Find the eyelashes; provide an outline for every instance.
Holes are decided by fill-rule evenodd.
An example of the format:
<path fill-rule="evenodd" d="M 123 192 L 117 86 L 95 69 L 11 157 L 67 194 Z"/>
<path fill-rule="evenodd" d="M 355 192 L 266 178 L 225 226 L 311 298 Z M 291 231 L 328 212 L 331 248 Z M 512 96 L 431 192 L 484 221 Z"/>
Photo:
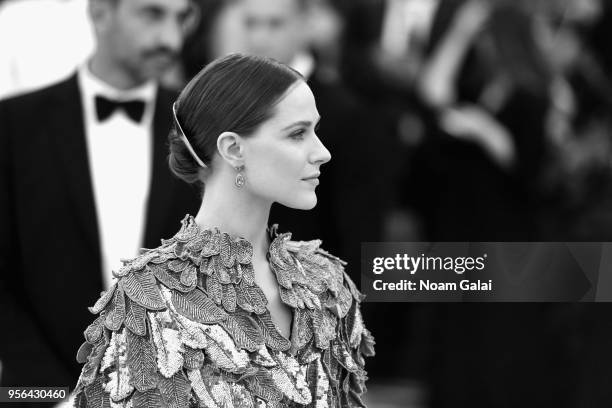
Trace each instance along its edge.
<path fill-rule="evenodd" d="M 290 133 L 290 137 L 297 140 L 300 140 L 304 138 L 304 136 L 308 130 L 308 129 L 303 128 Z M 320 126 L 320 122 L 315 125 L 314 129 L 315 135 L 318 131 Z"/>
<path fill-rule="evenodd" d="M 305 129 L 300 129 L 296 131 L 292 133 L 291 134 L 290 136 L 292 139 L 301 140 L 304 138 L 305 131 L 306 133 Z"/>

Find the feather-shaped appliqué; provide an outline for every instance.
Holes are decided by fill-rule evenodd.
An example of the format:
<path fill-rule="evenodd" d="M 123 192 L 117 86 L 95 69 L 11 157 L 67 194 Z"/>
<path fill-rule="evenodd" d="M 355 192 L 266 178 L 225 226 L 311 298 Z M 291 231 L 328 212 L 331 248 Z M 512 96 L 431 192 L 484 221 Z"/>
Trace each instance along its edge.
<path fill-rule="evenodd" d="M 290 349 L 290 341 L 281 335 L 271 319 L 269 312 L 266 311 L 265 313 L 260 315 L 256 315 L 256 319 L 260 322 L 260 324 L 266 345 L 273 350 L 284 351 Z"/>
<path fill-rule="evenodd" d="M 364 325 L 362 316 L 359 308 L 356 303 L 354 303 L 345 321 L 346 332 L 348 336 L 349 344 L 352 348 L 358 347 L 361 342 Z"/>
<path fill-rule="evenodd" d="M 214 323 L 219 322 L 227 318 L 227 313 L 215 305 L 215 303 L 199 289 L 196 288 L 192 291 L 184 294 L 176 291 L 172 293 L 172 302 L 177 311 L 192 320 L 202 323 Z"/>
<path fill-rule="evenodd" d="M 136 390 L 134 394 L 132 399 L 134 408 L 139 408 L 162 407 L 163 403 L 161 392 L 156 388 L 143 391 Z"/>
<path fill-rule="evenodd" d="M 263 367 L 272 367 L 277 365 L 276 361 L 272 357 L 267 347 L 262 345 L 257 351 L 252 358 L 254 363 Z"/>
<path fill-rule="evenodd" d="M 126 301 L 126 309 L 125 326 L 135 334 L 142 336 L 146 334 L 146 309 L 140 305 L 128 298 Z"/>
<path fill-rule="evenodd" d="M 168 269 L 169 269 L 174 272 L 180 273 L 181 272 L 191 264 L 188 260 L 174 259 L 168 263 Z"/>
<path fill-rule="evenodd" d="M 204 349 L 208 345 L 207 337 L 204 331 L 204 327 L 201 323 L 194 322 L 182 316 L 177 314 L 176 317 L 177 321 L 179 321 L 180 331 L 180 338 L 182 343 L 189 347 L 196 349 Z"/>
<path fill-rule="evenodd" d="M 224 329 L 217 325 L 211 325 L 205 328 L 205 332 L 208 337 L 208 344 L 206 348 L 206 355 L 218 367 L 230 372 L 239 373 L 244 372 L 249 362 L 248 354 L 244 350 L 240 350 L 236 345 L 232 339 Z"/>
<path fill-rule="evenodd" d="M 79 390 L 83 387 L 89 386 L 96 380 L 100 365 L 110 340 L 110 336 L 107 331 L 103 331 L 102 335 L 95 343 L 82 369 L 77 388 Z"/>
<path fill-rule="evenodd" d="M 303 309 L 296 309 L 294 312 L 294 322 L 292 330 L 292 351 L 296 352 L 306 346 L 313 336 L 313 328 L 311 318 L 311 313 Z"/>
<path fill-rule="evenodd" d="M 312 363 L 309 365 L 307 374 L 309 383 L 312 389 L 313 400 L 315 408 L 333 408 L 331 405 L 331 394 L 329 379 L 319 358 Z"/>
<path fill-rule="evenodd" d="M 283 353 L 276 353 L 274 357 L 278 365 L 270 369 L 271 376 L 276 385 L 283 393 L 287 398 L 300 404 L 309 404 L 311 401 L 311 394 L 306 382 L 306 370 L 305 366 L 300 366 L 297 361 L 292 357 Z"/>
<path fill-rule="evenodd" d="M 200 230 L 192 217 L 186 217 L 179 232 L 156 249 L 146 251 L 140 257 L 127 261 L 117 274 L 118 282 L 105 292 L 89 310 L 99 315 L 85 331 L 85 342 L 78 351 L 78 359 L 84 366 L 75 391 L 75 407 L 177 407 L 199 406 L 224 408 L 287 407 L 306 406 L 320 408 L 364 406 L 360 395 L 365 391 L 364 357 L 373 355 L 374 340 L 364 324 L 358 303 L 364 298 L 344 271 L 344 262 L 319 249 L 320 241 L 290 242 L 290 234 L 275 235 L 268 252 L 269 264 L 277 280 L 281 301 L 293 311 L 291 338 L 282 336 L 268 309 L 266 296 L 256 282 L 252 262 L 253 248 L 248 241 L 214 230 Z"/>
<path fill-rule="evenodd" d="M 243 386 L 238 384 L 232 383 L 234 384 L 230 384 L 230 388 L 233 402 L 233 406 L 237 408 L 254 408 L 255 404 L 253 397 L 249 391 Z"/>
<path fill-rule="evenodd" d="M 84 336 L 87 342 L 93 345 L 101 338 L 103 333 L 104 327 L 105 315 L 103 314 L 96 318 L 92 324 L 88 326 L 84 333 Z"/>
<path fill-rule="evenodd" d="M 191 288 L 195 287 L 195 286 L 197 282 L 197 270 L 195 265 L 190 265 L 182 271 L 180 278 L 180 282 L 184 285 Z"/>
<path fill-rule="evenodd" d="M 200 370 L 188 370 L 188 377 L 194 392 L 199 400 L 200 405 L 209 408 L 220 408 L 214 399 L 207 385 L 202 377 Z"/>
<path fill-rule="evenodd" d="M 336 336 L 336 328 L 337 320 L 331 313 L 325 310 L 317 310 L 312 312 L 313 328 L 314 335 L 317 347 L 321 349 L 327 349 L 331 340 L 333 340 Z"/>
<path fill-rule="evenodd" d="M 189 381 L 185 374 L 181 371 L 177 371 L 172 377 L 168 378 L 165 377 L 160 379 L 158 386 L 164 402 L 168 408 L 183 408 L 188 406 L 189 399 L 191 388 Z"/>
<path fill-rule="evenodd" d="M 155 388 L 157 384 L 158 378 L 156 359 L 156 351 L 149 336 L 139 336 L 127 331 L 128 349 L 128 365 L 131 375 L 130 382 L 139 391 L 143 392 Z"/>
<path fill-rule="evenodd" d="M 134 388 L 129 382 L 129 369 L 125 366 L 121 366 L 115 371 L 109 373 L 109 381 L 105 387 L 105 391 L 109 393 L 112 401 L 117 402 L 129 397 L 134 390 Z"/>
<path fill-rule="evenodd" d="M 221 305 L 222 301 L 223 294 L 222 285 L 219 281 L 217 274 L 216 274 L 206 276 L 206 288 L 209 295 L 215 302 L 217 305 Z M 209 264 L 215 261 L 210 260 Z"/>
<path fill-rule="evenodd" d="M 123 323 L 125 316 L 125 301 L 124 292 L 121 286 L 115 290 L 113 298 L 107 305 L 105 310 L 106 314 L 105 325 L 108 330 L 115 331 L 119 329 Z"/>
<path fill-rule="evenodd" d="M 222 285 L 222 304 L 224 308 L 227 312 L 233 313 L 236 309 L 237 299 L 235 288 L 233 284 L 229 284 L 225 285 Z"/>
<path fill-rule="evenodd" d="M 124 333 L 113 332 L 110 337 L 110 341 L 104 353 L 100 366 L 100 370 L 101 372 L 111 368 L 118 354 L 118 349 L 117 342 L 118 338 Z"/>
<path fill-rule="evenodd" d="M 184 351 L 180 337 L 179 331 L 167 327 L 163 327 L 162 323 L 158 320 L 158 314 L 149 312 L 149 320 L 151 324 L 151 331 L 157 352 L 157 363 L 160 373 L 166 378 L 170 378 L 176 374 L 183 365 L 183 353 Z"/>
<path fill-rule="evenodd" d="M 136 303 L 149 310 L 163 310 L 166 306 L 160 295 L 155 278 L 149 269 L 141 272 L 134 272 L 127 275 L 120 281 L 120 286 L 125 292 L 128 297 Z"/>
<path fill-rule="evenodd" d="M 84 392 L 86 399 L 86 405 L 93 407 L 104 407 L 109 406 L 109 402 L 108 395 L 104 392 L 103 377 L 99 376 L 95 378 L 92 384 L 85 388 Z"/>
<path fill-rule="evenodd" d="M 117 286 L 116 283 L 111 286 L 111 288 L 106 291 L 102 292 L 100 297 L 96 303 L 92 307 L 88 308 L 91 313 L 95 314 L 99 314 L 106 306 L 113 296 Z"/>
<path fill-rule="evenodd" d="M 202 366 L 204 362 L 205 356 L 204 358 L 204 353 L 200 350 L 192 348 L 188 346 L 185 346 L 184 361 L 184 365 L 185 369 L 190 370 L 199 370 Z"/>
<path fill-rule="evenodd" d="M 262 399 L 268 403 L 268 405 L 280 401 L 283 397 L 283 393 L 281 389 L 279 389 L 268 370 L 260 369 L 257 374 L 246 379 L 247 386 L 251 390 L 252 394 Z"/>
<path fill-rule="evenodd" d="M 264 344 L 264 340 L 262 332 L 257 323 L 253 318 L 245 314 L 235 314 L 228 317 L 228 319 L 221 323 L 221 324 L 231 336 L 238 347 L 251 351 L 256 351 Z"/>
<path fill-rule="evenodd" d="M 177 290 L 185 293 L 193 290 L 193 286 L 187 286 L 181 283 L 180 279 L 180 275 L 169 270 L 166 266 L 162 265 L 150 265 L 149 269 L 156 279 L 168 288 Z"/>
<path fill-rule="evenodd" d="M 267 300 L 263 291 L 257 286 L 248 284 L 243 280 L 240 284 L 235 286 L 237 298 L 237 303 L 243 311 L 252 312 L 258 314 L 262 314 L 266 312 L 267 308 Z"/>

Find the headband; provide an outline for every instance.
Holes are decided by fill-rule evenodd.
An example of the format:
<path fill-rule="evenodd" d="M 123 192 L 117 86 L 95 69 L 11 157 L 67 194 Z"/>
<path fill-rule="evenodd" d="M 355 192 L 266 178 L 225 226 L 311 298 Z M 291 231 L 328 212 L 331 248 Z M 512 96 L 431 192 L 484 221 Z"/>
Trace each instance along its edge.
<path fill-rule="evenodd" d="M 176 102 L 174 102 L 172 106 L 173 115 L 175 123 L 179 131 L 182 140 L 192 156 L 199 166 L 203 168 L 207 168 L 208 167 L 197 155 L 195 151 L 188 140 L 178 120 L 176 109 Z"/>

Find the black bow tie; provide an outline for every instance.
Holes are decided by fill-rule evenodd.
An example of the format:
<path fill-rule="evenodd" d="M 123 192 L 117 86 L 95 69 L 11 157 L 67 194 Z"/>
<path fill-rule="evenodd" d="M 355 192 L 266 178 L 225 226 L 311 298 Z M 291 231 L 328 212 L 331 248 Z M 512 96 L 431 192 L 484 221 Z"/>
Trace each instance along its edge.
<path fill-rule="evenodd" d="M 138 123 L 140 122 L 143 116 L 145 107 L 145 102 L 140 100 L 120 101 L 111 100 L 101 96 L 96 96 L 95 99 L 96 110 L 98 121 L 103 121 L 110 117 L 116 109 L 121 109 L 134 121 Z"/>

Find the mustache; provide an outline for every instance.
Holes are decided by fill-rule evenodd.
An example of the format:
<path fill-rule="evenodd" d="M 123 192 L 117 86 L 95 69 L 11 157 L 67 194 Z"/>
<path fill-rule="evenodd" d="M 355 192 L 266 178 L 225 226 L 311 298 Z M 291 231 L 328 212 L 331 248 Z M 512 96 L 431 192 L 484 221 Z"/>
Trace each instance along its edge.
<path fill-rule="evenodd" d="M 166 57 L 172 60 L 176 60 L 179 56 L 179 52 L 168 47 L 161 46 L 156 48 L 144 51 L 142 55 L 146 58 L 161 57 Z"/>

